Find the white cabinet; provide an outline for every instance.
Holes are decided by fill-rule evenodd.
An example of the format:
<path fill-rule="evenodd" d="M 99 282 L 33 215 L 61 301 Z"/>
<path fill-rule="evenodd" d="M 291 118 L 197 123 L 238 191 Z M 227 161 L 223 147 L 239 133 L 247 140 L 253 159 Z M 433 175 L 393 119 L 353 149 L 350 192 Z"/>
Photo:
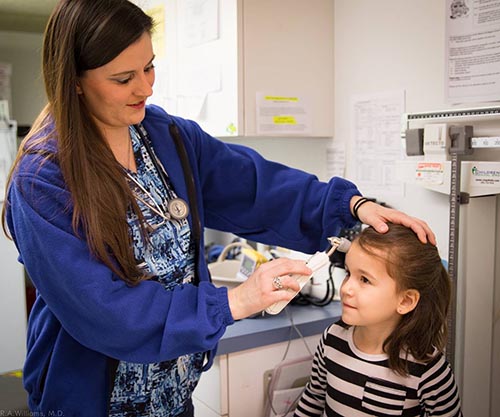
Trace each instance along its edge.
<path fill-rule="evenodd" d="M 227 364 L 229 355 L 225 354 L 216 357 L 212 366 L 209 371 L 203 373 L 199 383 L 194 392 L 193 397 L 193 401 L 195 408 L 197 417 L 210 417 L 214 416 L 221 417 L 227 417 L 229 414 L 228 389 L 228 377 Z"/>
<path fill-rule="evenodd" d="M 268 372 L 281 362 L 287 349 L 288 341 L 257 348 L 216 356 L 213 368 L 203 374 L 193 396 L 195 407 L 195 413 L 197 417 L 263 417 L 266 397 L 266 383 Z M 286 360 L 301 358 L 310 355 L 302 339 L 295 339 L 290 342 Z M 304 338 L 310 351 L 314 353 L 321 334 Z"/>
<path fill-rule="evenodd" d="M 242 86 L 240 92 L 243 96 L 243 106 L 240 110 L 244 117 L 243 133 L 248 136 L 256 136 L 256 92 L 281 96 L 289 95 L 307 99 L 307 109 L 310 113 L 312 130 L 310 136 L 333 137 L 333 89 L 334 61 L 333 38 L 334 34 L 333 19 L 333 0 L 243 0 L 242 5 L 243 19 L 239 34 L 242 44 L 242 60 L 239 73 Z"/>
<path fill-rule="evenodd" d="M 257 92 L 268 96 L 297 98 L 302 102 L 301 108 L 310 117 L 306 134 L 290 129 L 289 134 L 279 135 L 326 137 L 333 137 L 333 59 L 333 1 L 329 0 L 181 0 L 134 0 L 145 10 L 151 12 L 157 21 L 164 19 L 164 25 L 158 25 L 159 32 L 155 39 L 157 78 L 155 90 L 152 100 L 174 114 L 195 120 L 209 133 L 215 136 L 258 136 L 257 119 Z"/>

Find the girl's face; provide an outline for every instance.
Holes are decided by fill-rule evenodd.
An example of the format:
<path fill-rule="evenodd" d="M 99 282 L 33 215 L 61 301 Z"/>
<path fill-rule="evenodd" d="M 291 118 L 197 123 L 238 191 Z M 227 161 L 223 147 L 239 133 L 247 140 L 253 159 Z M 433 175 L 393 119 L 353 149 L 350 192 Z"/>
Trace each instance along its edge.
<path fill-rule="evenodd" d="M 110 62 L 98 68 L 86 71 L 79 79 L 77 90 L 98 125 L 106 136 L 114 131 L 119 130 L 142 121 L 145 115 L 145 103 L 147 98 L 152 95 L 152 88 L 154 81 L 154 66 L 152 62 L 154 57 L 150 33 L 144 33 L 139 40 L 132 44 Z"/>
<path fill-rule="evenodd" d="M 387 272 L 384 258 L 380 258 L 365 251 L 354 241 L 346 255 L 345 267 L 347 273 L 340 289 L 342 304 L 342 319 L 346 324 L 360 326 L 377 328 L 392 331 L 402 317 L 398 312 L 404 297 L 396 288 L 396 282 Z"/>

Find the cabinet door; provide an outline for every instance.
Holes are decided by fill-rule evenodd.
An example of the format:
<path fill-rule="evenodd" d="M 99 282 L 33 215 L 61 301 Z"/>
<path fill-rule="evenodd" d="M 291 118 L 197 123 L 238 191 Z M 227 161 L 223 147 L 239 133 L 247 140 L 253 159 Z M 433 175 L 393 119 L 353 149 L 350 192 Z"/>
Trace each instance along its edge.
<path fill-rule="evenodd" d="M 221 414 L 216 412 L 212 409 L 210 408 L 204 403 L 200 401 L 195 397 L 193 397 L 193 404 L 195 409 L 195 413 L 196 417 L 228 417 L 228 415 L 226 414 Z"/>
<path fill-rule="evenodd" d="M 212 415 L 223 416 L 228 415 L 227 364 L 227 355 L 218 355 L 214 360 L 212 367 L 206 372 L 202 373 L 200 381 L 193 394 L 193 399 L 195 403 L 197 417 L 211 417 Z"/>
<path fill-rule="evenodd" d="M 292 96 L 307 100 L 306 110 L 310 115 L 311 128 L 309 136 L 326 137 L 333 137 L 334 27 L 334 2 L 330 0 L 243 0 L 243 19 L 244 87 L 245 135 L 254 137 L 257 133 L 256 122 L 256 93 L 278 96 Z"/>

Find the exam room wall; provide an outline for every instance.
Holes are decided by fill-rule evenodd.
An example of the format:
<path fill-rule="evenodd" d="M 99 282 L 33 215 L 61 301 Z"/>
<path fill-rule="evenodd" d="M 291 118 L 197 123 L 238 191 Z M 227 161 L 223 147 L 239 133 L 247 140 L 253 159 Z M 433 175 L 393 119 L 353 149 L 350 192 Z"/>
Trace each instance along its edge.
<path fill-rule="evenodd" d="M 12 93 L 11 114 L 11 118 L 17 121 L 19 125 L 31 125 L 33 121 L 45 104 L 46 98 L 40 73 L 41 65 L 41 51 L 43 34 L 39 33 L 0 31 L 0 62 L 12 63 L 11 88 Z"/>
<path fill-rule="evenodd" d="M 355 180 L 354 158 L 348 150 L 353 141 L 350 101 L 353 95 L 405 90 L 406 95 L 406 112 L 421 112 L 458 107 L 480 107 L 498 103 L 474 103 L 455 106 L 446 102 L 444 97 L 445 55 L 445 2 L 433 0 L 355 0 L 335 0 L 335 45 L 335 72 L 334 76 L 335 96 L 334 141 L 346 141 L 348 155 L 346 167 L 346 177 Z M 448 232 L 449 210 L 448 197 L 414 186 L 407 185 L 403 196 L 397 198 L 376 195 L 391 205 L 412 215 L 425 219 L 436 233 L 440 252 L 443 258 L 448 258 Z M 500 416 L 500 355 L 493 353 L 492 388 L 493 394 L 491 416 Z M 500 287 L 498 278 L 500 274 L 500 262 L 496 261 L 496 271 L 495 306 L 494 351 L 499 353 L 500 343 Z M 496 260 L 500 259 L 500 246 L 497 239 Z M 500 220 L 500 213 L 497 212 L 497 231 Z M 369 195 L 371 191 L 362 189 L 363 193 Z M 498 153 L 490 152 L 497 159 Z M 498 120 L 497 128 L 494 134 L 498 135 Z M 487 160 L 493 156 L 484 155 Z M 497 197 L 497 211 L 500 206 Z"/>

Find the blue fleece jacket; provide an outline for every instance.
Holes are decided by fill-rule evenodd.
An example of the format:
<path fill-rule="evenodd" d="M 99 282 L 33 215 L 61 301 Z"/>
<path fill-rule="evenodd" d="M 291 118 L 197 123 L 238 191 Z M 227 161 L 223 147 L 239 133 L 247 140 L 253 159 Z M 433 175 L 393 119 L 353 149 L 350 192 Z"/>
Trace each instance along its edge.
<path fill-rule="evenodd" d="M 182 285 L 172 291 L 166 291 L 157 282 L 145 281 L 134 287 L 128 286 L 104 265 L 91 256 L 86 241 L 77 238 L 72 228 L 72 202 L 55 157 L 43 163 L 41 154 L 28 154 L 23 157 L 8 191 L 7 221 L 23 263 L 39 293 L 29 318 L 27 349 L 23 381 L 29 394 L 30 409 L 43 415 L 88 416 L 106 416 L 110 388 L 110 358 L 124 361 L 146 363 L 170 360 L 187 353 L 209 351 L 213 354 L 227 326 L 233 323 L 225 288 L 217 288 L 211 284 L 201 245 L 199 261 L 199 285 Z M 181 164 L 168 128 L 169 123 L 177 124 L 184 141 L 196 186 L 202 226 L 229 232 L 260 242 L 278 245 L 309 253 L 322 249 L 327 245 L 326 237 L 336 234 L 340 227 L 352 225 L 354 221 L 349 210 L 349 199 L 359 193 L 354 184 L 336 177 L 328 183 L 320 182 L 315 176 L 266 160 L 249 148 L 224 143 L 203 132 L 196 123 L 168 115 L 160 107 L 148 106 L 143 124 L 149 135 L 156 153 L 166 169 L 179 197 L 189 201 Z M 44 144 L 46 151 L 57 153 L 56 141 Z"/>

